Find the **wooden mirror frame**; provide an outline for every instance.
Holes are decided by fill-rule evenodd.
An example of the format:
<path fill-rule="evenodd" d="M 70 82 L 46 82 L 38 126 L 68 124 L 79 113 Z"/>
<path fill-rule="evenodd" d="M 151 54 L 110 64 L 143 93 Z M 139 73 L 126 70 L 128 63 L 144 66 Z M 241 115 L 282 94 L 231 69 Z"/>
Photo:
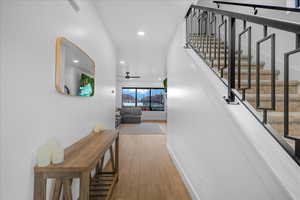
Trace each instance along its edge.
<path fill-rule="evenodd" d="M 62 72 L 61 68 L 62 64 L 61 59 L 61 52 L 62 42 L 63 40 L 67 41 L 76 47 L 83 53 L 92 61 L 93 65 L 93 73 L 95 77 L 95 68 L 96 68 L 94 60 L 84 51 L 77 45 L 64 37 L 60 37 L 56 39 L 56 56 L 55 73 L 55 85 L 56 91 L 64 95 L 69 96 L 78 96 L 76 95 L 71 95 L 65 94 L 64 90 L 61 87 L 62 74 L 60 73 Z M 94 92 L 95 90 L 96 84 L 94 84 Z M 96 81 L 94 77 L 95 83 Z"/>

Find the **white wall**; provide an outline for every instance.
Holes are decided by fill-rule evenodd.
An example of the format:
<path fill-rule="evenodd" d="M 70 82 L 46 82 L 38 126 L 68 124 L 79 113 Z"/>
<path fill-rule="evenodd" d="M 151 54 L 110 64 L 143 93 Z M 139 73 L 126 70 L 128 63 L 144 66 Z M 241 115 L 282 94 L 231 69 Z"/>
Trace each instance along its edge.
<path fill-rule="evenodd" d="M 3 178 L 1 178 L 3 173 L 3 166 L 2 168 L 3 162 L 3 151 L 1 150 L 3 145 L 2 138 L 3 137 L 2 126 L 3 123 L 1 119 L 0 121 L 0 199 L 3 199 L 3 187 L 4 181 L 3 183 Z M 1 45 L 0 46 L 0 85 L 2 85 L 3 81 L 2 82 L 1 74 L 3 74 L 2 65 L 2 45 Z M 1 107 L 3 99 L 3 93 L 1 89 L 0 92 L 0 119 L 4 118 L 3 117 L 2 107 Z M 1 16 L 3 6 L 2 1 L 0 1 L 0 18 Z M 0 36 L 1 36 L 3 32 L 2 31 L 2 27 L 0 24 Z M 0 44 L 3 44 L 2 43 L 3 39 L 0 37 Z"/>
<path fill-rule="evenodd" d="M 242 105 L 229 105 L 221 98 L 228 93 L 225 87 L 198 56 L 191 50 L 184 50 L 184 25 L 180 25 L 170 46 L 167 65 L 168 73 L 168 135 L 167 144 L 173 159 L 185 180 L 194 199 L 209 200 L 217 200 L 221 199 L 228 200 L 280 200 L 299 199 L 300 170 L 297 165 L 268 133 Z"/>
<path fill-rule="evenodd" d="M 271 28 L 269 28 L 268 32 L 269 34 L 274 33 L 276 34 L 276 69 L 281 70 L 280 78 L 283 79 L 284 53 L 295 49 L 295 34 Z M 265 9 L 258 9 L 258 13 L 257 16 L 276 19 L 286 21 L 290 21 L 300 23 L 300 14 L 298 13 L 280 11 L 276 11 Z M 255 58 L 256 56 L 256 42 L 263 38 L 263 26 L 250 23 L 252 27 L 252 50 L 253 62 L 256 62 Z M 291 71 L 290 74 L 290 78 L 293 79 L 300 80 L 300 70 L 299 68 L 300 60 L 298 55 L 296 55 L 291 57 L 290 67 Z M 277 6 L 287 6 L 287 0 L 267 0 L 262 2 L 261 0 L 247 0 L 242 3 L 248 3 L 268 5 Z M 221 5 L 220 9 L 243 13 L 246 14 L 253 15 L 253 8 L 236 6 L 226 5 Z M 266 62 L 266 68 L 270 68 L 270 48 L 269 43 L 265 43 L 262 45 L 261 56 L 261 60 Z M 216 8 L 216 4 L 214 4 L 209 0 L 199 0 L 198 3 L 199 5 L 212 7 Z M 237 20 L 237 33 L 241 33 L 243 25 L 242 21 Z M 247 52 L 247 37 L 244 37 L 242 47 L 246 54 Z M 236 0 L 227 0 L 230 2 L 236 2 Z"/>
<path fill-rule="evenodd" d="M 122 88 L 125 87 L 146 87 L 153 88 L 157 87 L 158 88 L 162 88 L 164 87 L 162 81 L 153 81 L 155 80 L 144 82 L 146 81 L 138 81 L 132 80 L 129 80 L 125 81 L 117 81 L 117 85 L 116 104 L 118 108 L 121 108 L 122 106 Z M 163 111 L 146 111 L 142 113 L 142 120 L 167 120 L 167 110 L 166 112 L 167 104 L 167 100 L 165 103 L 165 110 Z"/>
<path fill-rule="evenodd" d="M 75 12 L 66 0 L 41 1 L 37 0 L 2 0 L 0 22 L 2 30 L 1 35 L 1 83 L 0 88 L 2 96 L 1 101 L 1 125 L 2 140 L 0 152 L 4 155 L 1 176 L 1 199 L 33 199 L 33 167 L 35 163 L 35 153 L 38 147 L 44 143 L 50 138 L 57 138 L 65 147 L 90 133 L 96 123 L 101 122 L 108 128 L 114 128 L 115 94 L 111 93 L 115 88 L 115 67 L 116 63 L 114 47 L 93 5 L 87 0 L 76 0 L 80 8 L 80 12 Z M 96 87 L 95 96 L 91 98 L 73 97 L 61 95 L 55 91 L 55 39 L 61 35 L 72 41 L 86 51 L 96 63 Z"/>

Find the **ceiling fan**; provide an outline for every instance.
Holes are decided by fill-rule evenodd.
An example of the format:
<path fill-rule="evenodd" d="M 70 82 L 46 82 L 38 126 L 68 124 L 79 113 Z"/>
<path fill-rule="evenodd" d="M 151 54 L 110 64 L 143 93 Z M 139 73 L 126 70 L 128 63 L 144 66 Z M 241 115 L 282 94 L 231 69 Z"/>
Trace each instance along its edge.
<path fill-rule="evenodd" d="M 131 77 L 130 72 L 125 72 L 126 76 L 125 74 L 125 79 L 139 78 L 142 78 L 139 76 L 132 76 Z"/>

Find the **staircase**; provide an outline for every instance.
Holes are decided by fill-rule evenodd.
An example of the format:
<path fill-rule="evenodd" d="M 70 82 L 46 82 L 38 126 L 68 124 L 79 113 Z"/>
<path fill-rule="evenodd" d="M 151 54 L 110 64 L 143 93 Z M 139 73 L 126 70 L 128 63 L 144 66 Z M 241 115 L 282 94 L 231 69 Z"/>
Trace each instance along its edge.
<path fill-rule="evenodd" d="M 211 67 L 221 76 L 221 70 L 218 70 L 218 53 L 219 39 L 215 39 L 214 35 L 208 36 L 191 35 L 189 39 L 190 43 L 197 53 L 209 63 L 211 63 Z M 289 109 L 290 113 L 289 132 L 290 136 L 300 138 L 300 102 L 299 81 L 295 80 L 289 80 Z M 276 70 L 276 107 L 275 111 L 268 111 L 268 123 L 277 131 L 280 136 L 283 136 L 284 120 L 283 116 L 284 106 L 284 81 L 279 79 L 280 71 Z M 271 70 L 266 66 L 264 62 L 261 62 L 259 66 L 260 68 L 260 98 L 261 106 L 266 107 L 271 107 Z M 255 64 L 251 58 L 251 88 L 246 90 L 246 99 L 260 114 L 262 110 L 256 108 L 256 62 Z M 248 81 L 248 56 L 241 52 L 241 87 L 247 87 Z M 225 66 L 225 56 L 224 54 L 225 50 L 224 41 L 220 40 L 220 68 L 223 68 L 223 78 L 227 80 L 228 74 L 228 70 Z M 294 141 L 286 138 L 284 139 L 294 148 Z M 236 75 L 238 68 L 238 51 L 236 51 Z M 207 48 L 208 45 L 211 44 L 211 48 Z M 209 58 L 211 54 L 211 60 Z"/>

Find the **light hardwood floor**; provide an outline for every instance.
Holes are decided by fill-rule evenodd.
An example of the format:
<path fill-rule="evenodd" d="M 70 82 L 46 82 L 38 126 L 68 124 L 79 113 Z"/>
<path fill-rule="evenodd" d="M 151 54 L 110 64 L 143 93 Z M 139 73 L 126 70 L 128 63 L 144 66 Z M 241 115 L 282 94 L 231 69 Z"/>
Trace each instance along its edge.
<path fill-rule="evenodd" d="M 166 136 L 162 135 L 120 135 L 120 177 L 112 196 L 112 200 L 189 200 L 191 199 L 185 187 L 177 170 L 171 160 L 166 147 Z"/>

